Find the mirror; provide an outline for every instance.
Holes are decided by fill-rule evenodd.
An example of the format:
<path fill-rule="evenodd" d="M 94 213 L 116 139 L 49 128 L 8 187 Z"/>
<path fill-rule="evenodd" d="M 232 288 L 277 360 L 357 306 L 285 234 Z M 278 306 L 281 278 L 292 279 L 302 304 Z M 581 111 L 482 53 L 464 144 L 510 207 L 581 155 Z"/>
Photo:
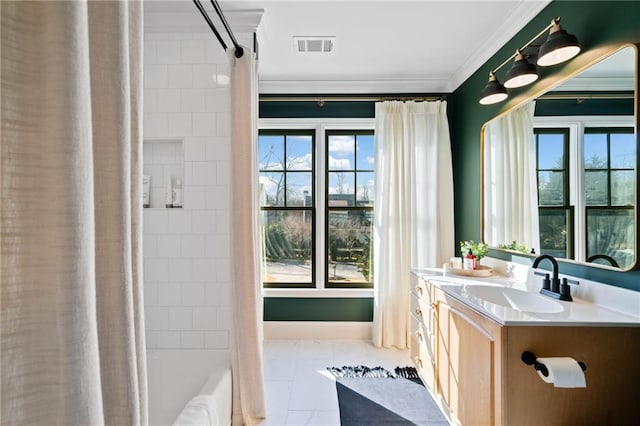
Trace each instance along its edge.
<path fill-rule="evenodd" d="M 636 101 L 637 97 L 637 49 L 633 44 L 611 53 L 532 100 L 509 110 L 486 123 L 482 130 L 483 180 L 483 208 L 482 225 L 483 239 L 490 247 L 530 253 L 545 254 L 587 265 L 628 271 L 636 266 L 638 254 L 638 219 L 637 202 L 638 150 Z"/>

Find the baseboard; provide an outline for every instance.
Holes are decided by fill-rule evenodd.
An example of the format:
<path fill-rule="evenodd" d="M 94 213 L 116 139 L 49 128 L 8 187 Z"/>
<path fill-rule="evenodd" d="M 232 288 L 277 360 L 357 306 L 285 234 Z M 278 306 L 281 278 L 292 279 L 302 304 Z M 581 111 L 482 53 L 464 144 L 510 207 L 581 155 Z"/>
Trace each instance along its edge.
<path fill-rule="evenodd" d="M 263 321 L 264 339 L 269 340 L 365 340 L 369 341 L 372 337 L 372 322 L 325 322 L 303 321 Z"/>

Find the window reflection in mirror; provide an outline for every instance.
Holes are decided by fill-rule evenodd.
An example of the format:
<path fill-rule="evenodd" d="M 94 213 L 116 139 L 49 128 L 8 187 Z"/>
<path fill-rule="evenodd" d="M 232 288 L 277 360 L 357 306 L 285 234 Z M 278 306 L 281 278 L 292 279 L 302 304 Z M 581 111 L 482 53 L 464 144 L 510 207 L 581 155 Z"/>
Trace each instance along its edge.
<path fill-rule="evenodd" d="M 630 46 L 618 51 L 564 82 L 536 100 L 531 132 L 535 155 L 535 176 L 537 188 L 537 224 L 539 228 L 539 245 L 536 254 L 546 254 L 587 264 L 625 269 L 631 268 L 636 264 L 637 242 L 637 147 L 635 99 L 637 50 Z M 485 206 L 483 229 L 484 240 L 493 247 L 507 246 L 514 241 L 492 241 L 492 232 L 487 227 L 488 212 Z M 487 194 L 487 177 L 492 173 L 485 170 L 484 199 L 496 204 L 495 194 Z M 484 167 L 493 167 L 485 150 Z M 517 211 L 519 206 L 511 206 Z M 492 125 L 493 119 L 485 128 Z"/>

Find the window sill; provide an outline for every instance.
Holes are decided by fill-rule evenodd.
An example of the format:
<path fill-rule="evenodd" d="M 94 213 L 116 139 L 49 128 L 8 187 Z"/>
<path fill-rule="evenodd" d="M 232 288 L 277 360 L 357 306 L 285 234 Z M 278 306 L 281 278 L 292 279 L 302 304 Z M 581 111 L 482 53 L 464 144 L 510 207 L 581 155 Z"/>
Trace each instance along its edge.
<path fill-rule="evenodd" d="M 283 288 L 269 288 L 261 290 L 264 298 L 275 297 L 300 298 L 359 298 L 374 297 L 374 290 L 370 288 L 354 288 L 344 289 L 324 288 L 320 289 L 316 288 L 299 289 Z"/>

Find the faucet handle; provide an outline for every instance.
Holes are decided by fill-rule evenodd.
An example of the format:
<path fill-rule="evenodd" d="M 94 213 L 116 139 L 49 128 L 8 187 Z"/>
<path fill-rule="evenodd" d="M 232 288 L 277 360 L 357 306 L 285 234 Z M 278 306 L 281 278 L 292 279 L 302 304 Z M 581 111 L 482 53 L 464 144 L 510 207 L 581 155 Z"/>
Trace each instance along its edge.
<path fill-rule="evenodd" d="M 575 280 L 569 279 L 565 277 L 566 278 L 562 278 L 562 284 L 560 287 L 560 295 L 559 299 L 561 300 L 568 301 L 573 301 L 572 297 L 570 293 L 570 288 L 569 284 L 579 285 L 579 282 Z"/>
<path fill-rule="evenodd" d="M 534 271 L 534 274 L 539 276 L 543 276 L 544 277 L 543 282 L 543 286 L 542 288 L 546 290 L 550 290 L 551 284 L 550 277 L 549 273 Z"/>
<path fill-rule="evenodd" d="M 579 285 L 579 281 L 566 278 L 563 278 L 563 285 L 566 284 L 568 284 Z"/>

